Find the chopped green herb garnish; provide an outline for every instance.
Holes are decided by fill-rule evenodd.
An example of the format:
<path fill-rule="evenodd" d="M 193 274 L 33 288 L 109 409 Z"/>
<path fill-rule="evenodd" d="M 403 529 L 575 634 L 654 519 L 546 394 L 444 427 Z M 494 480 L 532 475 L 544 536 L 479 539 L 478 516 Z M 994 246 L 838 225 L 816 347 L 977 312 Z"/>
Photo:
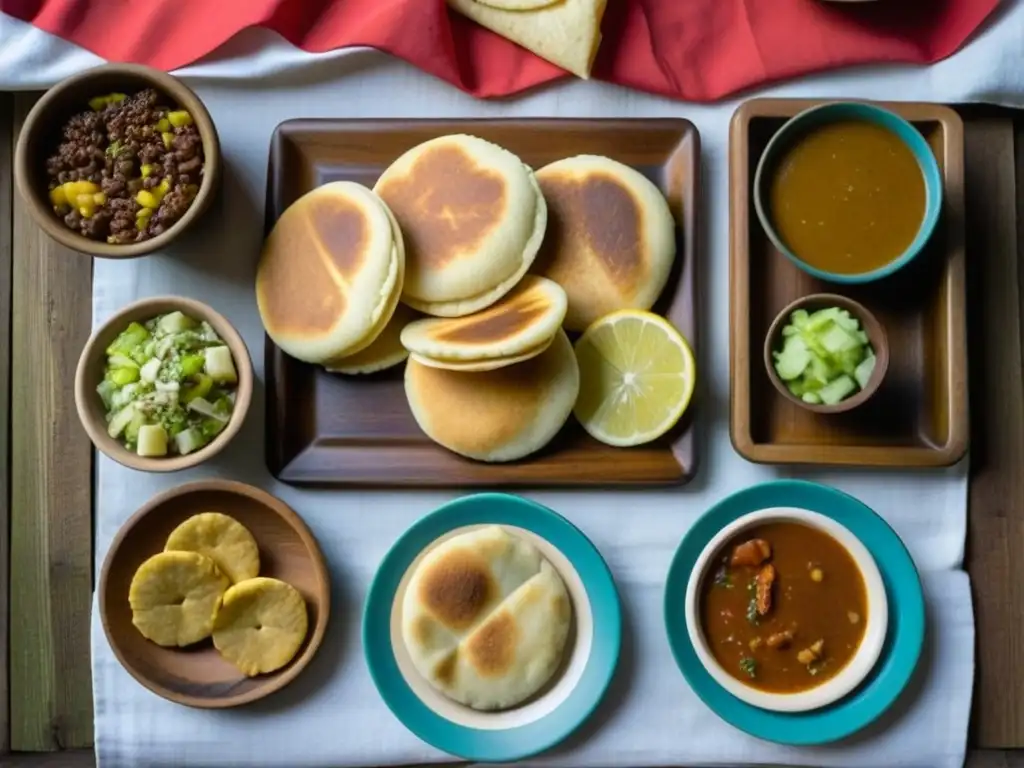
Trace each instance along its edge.
<path fill-rule="evenodd" d="M 106 150 L 106 154 L 112 157 L 117 157 L 122 148 L 121 140 L 114 140 L 109 145 Z"/>
<path fill-rule="evenodd" d="M 740 669 L 751 678 L 755 678 L 757 671 L 757 663 L 755 659 L 751 657 L 744 657 L 740 660 L 739 665 Z"/>

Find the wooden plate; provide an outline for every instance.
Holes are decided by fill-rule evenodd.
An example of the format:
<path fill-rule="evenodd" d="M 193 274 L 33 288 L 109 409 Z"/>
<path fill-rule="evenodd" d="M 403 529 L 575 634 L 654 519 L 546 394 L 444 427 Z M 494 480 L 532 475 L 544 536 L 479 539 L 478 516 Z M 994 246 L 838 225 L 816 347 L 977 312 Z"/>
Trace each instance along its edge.
<path fill-rule="evenodd" d="M 755 167 L 769 139 L 789 117 L 822 101 L 757 99 L 743 103 L 733 117 L 730 132 L 730 268 L 731 438 L 737 451 L 751 461 L 766 463 L 915 467 L 952 465 L 964 455 L 968 444 L 968 416 L 965 288 L 963 124 L 955 112 L 941 105 L 905 103 L 882 104 L 918 127 L 934 151 L 944 179 L 945 210 L 932 239 L 913 263 L 887 279 L 863 285 L 835 285 L 821 281 L 799 270 L 772 246 L 753 213 L 752 188 Z M 868 402 L 846 414 L 817 414 L 788 401 L 772 385 L 762 362 L 765 337 L 774 318 L 787 304 L 805 295 L 820 292 L 841 293 L 865 305 L 885 327 L 890 347 L 890 367 L 877 393 Z"/>
<path fill-rule="evenodd" d="M 660 440 L 639 448 L 621 449 L 605 446 L 592 439 L 572 420 L 546 449 L 517 463 L 490 465 L 464 459 L 431 442 L 418 428 L 406 403 L 401 366 L 373 376 L 334 375 L 286 356 L 267 338 L 265 359 L 267 392 L 267 462 L 272 473 L 286 483 L 317 486 L 390 486 L 421 487 L 566 486 L 682 483 L 691 478 L 697 462 L 692 405 L 678 427 Z M 471 133 L 506 147 L 535 168 L 575 154 L 605 155 L 639 169 L 663 191 L 677 221 L 678 253 L 674 270 L 655 310 L 669 318 L 696 350 L 696 215 L 699 184 L 699 137 L 692 123 L 682 119 L 590 120 L 517 119 L 513 120 L 301 120 L 282 123 L 273 136 L 268 177 L 267 231 L 288 205 L 310 189 L 329 181 L 349 180 L 372 186 L 382 171 L 402 152 L 430 138 L 453 133 Z"/>
<path fill-rule="evenodd" d="M 282 688 L 294 679 L 310 661 L 322 641 L 329 616 L 330 586 L 328 571 L 316 541 L 300 517 L 283 502 L 257 488 L 233 481 L 209 480 L 182 485 L 155 496 L 123 525 L 111 545 L 102 568 L 98 590 L 102 623 L 113 652 L 125 669 L 140 683 L 162 697 L 184 705 L 203 708 L 227 708 L 252 702 Z M 277 578 L 292 584 L 306 599 L 310 626 L 306 640 L 291 663 L 274 673 L 249 678 L 220 656 L 209 639 L 186 649 L 160 647 L 144 638 L 133 625 L 128 596 L 131 580 L 140 563 L 162 550 L 170 531 L 190 516 L 205 511 L 218 511 L 233 517 L 250 530 L 258 544 L 261 562 L 260 575 Z"/>

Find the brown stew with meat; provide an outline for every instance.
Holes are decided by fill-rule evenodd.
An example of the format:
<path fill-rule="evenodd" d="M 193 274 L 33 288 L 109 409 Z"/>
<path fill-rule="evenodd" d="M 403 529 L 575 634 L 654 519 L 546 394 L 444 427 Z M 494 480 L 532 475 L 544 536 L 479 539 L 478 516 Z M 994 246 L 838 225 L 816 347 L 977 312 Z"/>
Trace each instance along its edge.
<path fill-rule="evenodd" d="M 772 693 L 795 693 L 816 687 L 837 674 L 853 658 L 863 638 L 866 625 L 867 598 L 863 578 L 853 558 L 841 544 L 822 530 L 796 522 L 772 522 L 750 528 L 727 543 L 710 567 L 701 585 L 700 612 L 703 632 L 711 654 L 730 675 L 752 687 Z"/>

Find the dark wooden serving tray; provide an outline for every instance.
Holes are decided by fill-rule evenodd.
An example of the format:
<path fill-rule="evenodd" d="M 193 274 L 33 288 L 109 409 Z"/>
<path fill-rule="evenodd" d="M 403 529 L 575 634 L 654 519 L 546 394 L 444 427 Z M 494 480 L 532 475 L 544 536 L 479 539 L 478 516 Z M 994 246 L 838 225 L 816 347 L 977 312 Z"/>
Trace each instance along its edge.
<path fill-rule="evenodd" d="M 820 101 L 757 99 L 741 104 L 731 121 L 730 140 L 731 437 L 737 451 L 751 461 L 766 463 L 911 467 L 952 465 L 964 455 L 968 444 L 968 418 L 964 233 L 964 149 L 962 120 L 949 108 L 935 104 L 887 103 L 883 105 L 913 123 L 923 133 L 935 154 L 945 182 L 943 216 L 929 244 L 913 263 L 886 280 L 859 286 L 828 284 L 802 272 L 770 244 L 753 210 L 752 188 L 756 165 L 769 139 L 787 119 Z M 863 303 L 884 324 L 891 347 L 890 366 L 881 388 L 867 403 L 845 414 L 814 414 L 787 401 L 773 387 L 763 366 L 763 343 L 771 321 L 789 302 L 806 294 L 825 291 L 843 294 Z"/>
<path fill-rule="evenodd" d="M 661 440 L 633 449 L 613 449 L 590 438 L 572 419 L 547 449 L 516 463 L 489 465 L 464 459 L 431 442 L 416 425 L 405 399 L 401 367 L 375 375 L 356 377 L 334 375 L 286 356 L 267 338 L 265 361 L 267 396 L 267 462 L 272 473 L 283 482 L 311 486 L 474 487 L 497 486 L 566 486 L 683 483 L 692 477 L 697 461 L 692 406 L 682 423 Z M 560 158 L 581 154 L 606 155 L 639 169 L 664 192 L 678 223 L 678 258 L 668 285 L 655 310 L 667 315 L 696 349 L 697 322 L 695 261 L 699 175 L 699 136 L 691 122 L 679 119 L 600 120 L 594 119 L 462 120 L 300 120 L 281 123 L 273 136 L 270 155 L 266 225 L 268 230 L 287 206 L 313 187 L 335 180 L 350 180 L 371 186 L 387 166 L 404 151 L 430 138 L 451 133 L 470 133 L 502 145 L 536 168 Z"/>

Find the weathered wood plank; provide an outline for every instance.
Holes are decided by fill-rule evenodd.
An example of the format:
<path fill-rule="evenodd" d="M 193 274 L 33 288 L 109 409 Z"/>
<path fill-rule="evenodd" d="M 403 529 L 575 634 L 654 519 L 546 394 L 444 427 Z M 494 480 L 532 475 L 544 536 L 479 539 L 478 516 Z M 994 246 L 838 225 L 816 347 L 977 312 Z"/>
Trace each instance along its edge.
<path fill-rule="evenodd" d="M 32 221 L 19 199 L 14 199 L 14 219 L 12 356 L 18 362 L 11 371 L 11 476 L 18 479 L 11 489 L 11 573 L 17 574 L 17 586 L 10 595 L 11 624 L 9 650 L 11 713 L 11 746 L 14 751 L 51 750 L 92 745 L 92 719 L 89 626 L 92 578 L 92 449 L 76 418 L 73 395 L 73 379 L 77 358 L 91 328 L 91 260 L 55 245 Z M 29 109 L 34 96 L 15 95 L 15 131 Z"/>
<path fill-rule="evenodd" d="M 4 764 L 5 768 L 59 768 L 95 768 L 96 761 L 92 750 L 75 750 L 69 751 L 42 753 L 20 753 L 14 754 L 9 757 L 10 762 Z M 986 768 L 1002 768 L 1001 764 L 983 767 Z"/>
<path fill-rule="evenodd" d="M 10 384 L 12 237 L 13 215 L 12 206 L 13 114 L 13 97 L 9 94 L 0 94 L 0 619 L 0 684 L 0 756 L 8 751 L 10 743 L 9 693 L 7 664 L 8 648 L 9 572 L 8 564 L 10 519 L 9 448 Z"/>
<path fill-rule="evenodd" d="M 1016 158 L 1014 152 L 1014 123 L 1009 119 L 993 119 L 968 123 L 966 134 L 967 170 L 967 240 L 969 249 L 971 326 L 970 333 L 972 436 L 967 566 L 972 578 L 976 619 L 977 667 L 973 717 L 973 745 L 985 748 L 1024 747 L 1024 690 L 1015 671 L 1024 668 L 1024 521 L 1024 391 L 1022 387 L 1021 304 L 1019 259 Z"/>
<path fill-rule="evenodd" d="M 975 750 L 969 753 L 965 768 L 1024 768 L 1024 751 Z"/>

